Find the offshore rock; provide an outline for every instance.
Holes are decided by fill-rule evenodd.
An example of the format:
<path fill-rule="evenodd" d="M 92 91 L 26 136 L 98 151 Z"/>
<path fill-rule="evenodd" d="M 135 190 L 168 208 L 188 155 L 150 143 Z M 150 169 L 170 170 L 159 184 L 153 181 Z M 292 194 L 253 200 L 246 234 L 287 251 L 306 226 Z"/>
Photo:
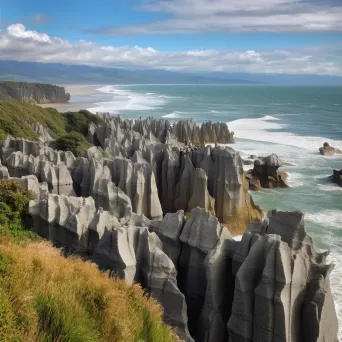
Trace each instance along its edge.
<path fill-rule="evenodd" d="M 336 154 L 342 154 L 342 150 L 332 147 L 329 143 L 325 142 L 323 145 L 323 147 L 319 148 L 319 151 L 321 155 L 328 156 L 332 156 Z"/>
<path fill-rule="evenodd" d="M 275 188 L 277 187 L 284 188 L 288 187 L 287 182 L 288 176 L 286 172 L 281 172 L 277 170 L 283 165 L 280 160 L 276 154 L 273 154 L 269 156 L 261 159 L 256 159 L 254 162 L 254 169 L 250 171 L 245 175 L 249 183 L 251 190 L 261 190 L 261 188 Z"/>
<path fill-rule="evenodd" d="M 335 170 L 334 169 L 333 174 L 331 178 L 332 182 L 338 184 L 340 186 L 342 186 L 342 170 Z"/>

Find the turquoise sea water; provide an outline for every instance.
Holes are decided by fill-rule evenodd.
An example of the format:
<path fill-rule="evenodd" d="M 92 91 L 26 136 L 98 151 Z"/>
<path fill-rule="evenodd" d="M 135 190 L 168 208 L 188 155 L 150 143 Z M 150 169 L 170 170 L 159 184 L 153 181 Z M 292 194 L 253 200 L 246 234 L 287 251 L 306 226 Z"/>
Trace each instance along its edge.
<path fill-rule="evenodd" d="M 139 85 L 130 86 L 107 87 L 100 89 L 106 94 L 107 102 L 99 102 L 96 107 L 90 109 L 94 112 L 109 112 L 132 118 L 153 116 L 166 118 L 172 121 L 184 119 L 192 119 L 200 123 L 207 120 L 227 122 L 230 129 L 235 132 L 236 142 L 232 147 L 240 152 L 243 157 L 253 154 L 265 156 L 271 153 L 277 153 L 282 160 L 293 165 L 282 168 L 290 174 L 289 182 L 291 189 L 276 189 L 252 194 L 255 202 L 265 210 L 275 209 L 288 210 L 300 210 L 306 213 L 306 228 L 315 239 L 317 246 L 331 249 L 329 260 L 336 264 L 331 276 L 331 282 L 341 327 L 342 325 L 342 188 L 332 185 L 328 179 L 334 168 L 342 169 L 342 156 L 324 157 L 319 155 L 318 149 L 326 141 L 335 147 L 342 148 L 342 87 L 307 87 L 194 85 Z M 342 330 L 339 338 L 342 340 Z"/>

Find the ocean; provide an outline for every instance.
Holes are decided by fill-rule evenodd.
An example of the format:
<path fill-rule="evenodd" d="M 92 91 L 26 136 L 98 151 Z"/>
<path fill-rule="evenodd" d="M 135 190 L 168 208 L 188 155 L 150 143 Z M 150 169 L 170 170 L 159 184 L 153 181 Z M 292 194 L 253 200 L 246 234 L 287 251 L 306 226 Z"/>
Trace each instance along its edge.
<path fill-rule="evenodd" d="M 161 117 L 174 121 L 185 119 L 192 119 L 199 123 L 210 120 L 214 121 L 227 122 L 229 129 L 235 132 L 236 142 L 232 147 L 241 153 L 242 158 L 252 154 L 262 156 L 276 153 L 283 161 L 292 164 L 281 169 L 289 173 L 289 189 L 274 189 L 252 194 L 256 203 L 266 211 L 272 209 L 304 211 L 306 228 L 314 239 L 318 247 L 330 249 L 329 261 L 336 265 L 331 275 L 331 284 L 340 325 L 339 341 L 342 340 L 342 188 L 332 184 L 328 178 L 334 169 L 342 169 L 342 156 L 326 157 L 320 155 L 318 150 L 325 141 L 338 148 L 342 148 L 342 87 L 291 87 L 255 85 L 251 86 L 217 85 L 132 85 L 130 86 L 110 86 L 99 89 L 105 96 L 105 101 L 96 103 L 95 107 L 87 108 L 93 112 L 108 112 L 129 118 L 150 117 Z"/>

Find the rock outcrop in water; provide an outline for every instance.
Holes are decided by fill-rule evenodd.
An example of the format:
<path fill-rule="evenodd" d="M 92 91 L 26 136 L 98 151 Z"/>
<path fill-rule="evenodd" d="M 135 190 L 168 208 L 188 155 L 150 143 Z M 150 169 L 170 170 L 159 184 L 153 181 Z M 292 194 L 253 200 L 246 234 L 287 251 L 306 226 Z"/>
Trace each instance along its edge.
<path fill-rule="evenodd" d="M 265 217 L 260 209 L 255 206 L 248 192 L 249 186 L 244 174 L 240 155 L 229 147 L 186 148 L 178 139 L 188 139 L 191 133 L 191 142 L 200 141 L 209 128 L 215 130 L 208 139 L 228 139 L 227 129 L 220 125 L 204 124 L 200 131 L 188 122 L 173 125 L 163 120 L 124 120 L 116 118 L 106 121 L 106 125 L 89 128 L 88 141 L 97 144 L 80 159 L 67 152 L 55 151 L 45 145 L 21 139 L 8 138 L 1 146 L 0 153 L 1 159 L 0 174 L 4 178 L 13 177 L 37 195 L 30 203 L 29 212 L 33 219 L 33 229 L 42 236 L 71 252 L 76 252 L 89 258 L 101 268 L 132 283 L 137 282 L 163 305 L 165 322 L 171 325 L 183 341 L 223 342 L 258 341 L 337 341 L 337 320 L 329 283 L 330 266 L 326 264 L 327 252 L 315 250 L 312 239 L 305 233 L 303 214 L 272 211 Z M 276 158 L 271 155 L 263 167 L 262 175 L 274 174 L 279 167 Z M 53 189 L 72 182 L 73 193 L 65 194 Z M 243 234 L 242 241 L 235 241 L 231 235 Z M 103 158 L 102 148 L 109 157 Z"/>
<path fill-rule="evenodd" d="M 254 160 L 254 168 L 247 173 L 246 177 L 249 183 L 250 190 L 260 190 L 263 188 L 278 188 L 276 187 L 284 188 L 288 187 L 287 182 L 288 176 L 286 172 L 278 171 L 282 164 L 276 153 L 269 156 L 261 159 Z"/>
<path fill-rule="evenodd" d="M 342 169 L 340 170 L 333 170 L 333 175 L 331 177 L 332 182 L 338 184 L 340 186 L 342 186 Z"/>
<path fill-rule="evenodd" d="M 342 154 L 342 150 L 332 147 L 329 143 L 325 142 L 321 148 L 319 150 L 320 154 L 326 156 L 332 156 L 336 154 Z"/>
<path fill-rule="evenodd" d="M 65 92 L 65 88 L 49 84 L 33 83 L 22 82 L 4 81 L 0 81 L 0 100 L 15 100 L 27 102 L 40 104 L 55 103 L 67 103 L 70 99 L 70 94 Z"/>

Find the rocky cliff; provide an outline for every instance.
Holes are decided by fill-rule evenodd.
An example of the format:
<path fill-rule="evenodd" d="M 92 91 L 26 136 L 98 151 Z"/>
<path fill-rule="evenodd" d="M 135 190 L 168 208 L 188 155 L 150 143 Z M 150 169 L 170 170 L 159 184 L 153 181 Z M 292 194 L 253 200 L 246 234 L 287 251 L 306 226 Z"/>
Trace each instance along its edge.
<path fill-rule="evenodd" d="M 67 103 L 70 99 L 70 94 L 66 93 L 64 87 L 55 86 L 55 85 L 36 83 L 18 82 L 6 81 L 2 81 L 0 84 L 0 100 L 15 100 L 38 104 L 57 103 Z"/>
<path fill-rule="evenodd" d="M 94 145 L 83 157 L 75 158 L 72 153 L 57 151 L 41 143 L 8 137 L 0 146 L 0 177 L 17 179 L 37 196 L 30 203 L 29 212 L 33 219 L 33 230 L 66 250 L 86 256 L 102 268 L 130 283 L 137 282 L 163 305 L 164 320 L 173 327 L 183 341 L 227 342 L 272 341 L 310 342 L 337 341 L 338 325 L 328 277 L 332 267 L 325 262 L 328 252 L 316 250 L 313 241 L 305 232 L 303 213 L 271 211 L 266 215 L 253 203 L 239 153 L 229 147 L 199 147 L 205 142 L 215 139 L 231 143 L 232 136 L 226 125 L 209 123 L 196 127 L 186 120 L 173 125 L 164 120 L 126 120 L 104 117 L 104 123 L 89 125 L 87 140 Z M 233 235 L 243 234 L 241 242 L 234 240 Z"/>

